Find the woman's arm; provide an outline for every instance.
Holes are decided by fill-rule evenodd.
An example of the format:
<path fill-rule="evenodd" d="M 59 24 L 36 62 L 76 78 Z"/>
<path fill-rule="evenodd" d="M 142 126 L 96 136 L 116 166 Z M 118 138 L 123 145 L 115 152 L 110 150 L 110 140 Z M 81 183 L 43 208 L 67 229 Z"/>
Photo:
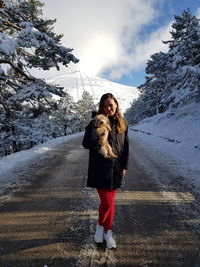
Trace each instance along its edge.
<path fill-rule="evenodd" d="M 99 145 L 98 144 L 98 139 L 99 141 L 97 134 L 96 135 L 96 130 L 93 126 L 92 120 L 88 125 L 85 130 L 85 132 L 82 143 L 83 147 L 87 149 L 97 149 Z"/>
<path fill-rule="evenodd" d="M 91 131 L 92 129 L 90 124 L 91 124 L 90 122 L 89 125 L 86 127 L 84 135 L 82 142 L 82 146 L 87 149 L 89 149 L 91 145 Z"/>

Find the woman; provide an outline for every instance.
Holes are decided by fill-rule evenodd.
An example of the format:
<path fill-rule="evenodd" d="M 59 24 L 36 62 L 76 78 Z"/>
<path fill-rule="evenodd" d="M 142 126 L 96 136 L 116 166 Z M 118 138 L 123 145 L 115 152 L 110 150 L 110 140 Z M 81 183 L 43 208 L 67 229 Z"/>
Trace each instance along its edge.
<path fill-rule="evenodd" d="M 99 218 L 94 238 L 96 243 L 102 243 L 105 238 L 108 249 L 116 248 L 116 243 L 113 237 L 112 228 L 114 213 L 114 199 L 117 189 L 121 186 L 122 180 L 128 167 L 129 150 L 128 137 L 128 128 L 126 123 L 119 110 L 119 105 L 117 100 L 110 92 L 102 96 L 100 101 L 98 114 L 103 114 L 109 118 L 110 124 L 112 130 L 109 132 L 108 139 L 113 151 L 118 157 L 116 158 L 106 158 L 98 152 L 99 147 L 98 140 L 93 133 L 94 126 L 92 120 L 86 128 L 82 144 L 84 148 L 89 149 L 89 160 L 88 175 L 87 186 L 90 187 L 96 188 L 100 199 L 99 214 Z"/>

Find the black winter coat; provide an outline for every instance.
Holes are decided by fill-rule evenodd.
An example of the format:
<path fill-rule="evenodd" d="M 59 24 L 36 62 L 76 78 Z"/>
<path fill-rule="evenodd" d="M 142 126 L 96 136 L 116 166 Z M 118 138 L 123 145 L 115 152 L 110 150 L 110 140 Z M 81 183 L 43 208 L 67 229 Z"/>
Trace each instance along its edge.
<path fill-rule="evenodd" d="M 89 158 L 88 175 L 87 186 L 89 187 L 107 189 L 115 189 L 120 187 L 122 182 L 122 173 L 123 169 L 128 169 L 129 150 L 128 131 L 128 126 L 124 133 L 118 133 L 117 128 L 117 116 L 113 116 L 109 118 L 111 123 L 111 127 L 112 129 L 108 137 L 109 144 L 111 145 L 113 152 L 119 157 L 115 159 L 106 158 L 98 152 L 99 147 L 98 146 L 98 141 L 93 138 L 92 130 L 94 126 L 93 126 L 92 120 L 86 128 L 84 137 L 82 143 L 83 147 L 89 150 Z"/>

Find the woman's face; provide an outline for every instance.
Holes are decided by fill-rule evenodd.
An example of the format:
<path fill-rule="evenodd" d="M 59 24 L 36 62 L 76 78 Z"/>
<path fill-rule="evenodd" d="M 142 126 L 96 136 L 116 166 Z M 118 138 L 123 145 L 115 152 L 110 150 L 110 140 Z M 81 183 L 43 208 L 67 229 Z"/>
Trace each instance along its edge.
<path fill-rule="evenodd" d="M 117 105 L 113 99 L 109 98 L 105 100 L 104 103 L 104 104 L 103 108 L 105 115 L 109 117 L 109 116 L 113 116 L 115 113 L 117 109 Z"/>

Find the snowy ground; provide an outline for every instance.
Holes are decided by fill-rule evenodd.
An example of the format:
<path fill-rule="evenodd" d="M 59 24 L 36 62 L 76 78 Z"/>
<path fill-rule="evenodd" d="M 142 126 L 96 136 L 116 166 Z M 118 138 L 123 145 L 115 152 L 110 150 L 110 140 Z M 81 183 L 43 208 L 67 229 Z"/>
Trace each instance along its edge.
<path fill-rule="evenodd" d="M 18 152 L 5 157 L 1 159 L 0 160 L 0 194 L 7 190 L 7 188 L 13 189 L 13 187 L 17 189 L 19 185 L 24 185 L 27 181 L 28 183 L 27 179 L 21 179 L 24 173 L 24 177 L 27 177 L 28 169 L 31 162 L 39 161 L 40 159 L 45 158 L 45 155 L 51 151 L 53 149 L 64 142 L 68 141 L 73 138 L 77 137 L 83 134 L 84 133 L 78 133 L 76 134 L 70 135 L 65 137 L 61 137 L 57 138 L 36 146 L 31 149 Z M 19 169 L 20 173 L 17 173 Z"/>
<path fill-rule="evenodd" d="M 158 163 L 161 156 L 166 158 L 165 164 L 169 164 L 170 170 L 172 167 L 170 162 L 176 162 L 175 166 L 181 172 L 183 177 L 190 179 L 190 181 L 199 192 L 200 188 L 200 139 L 199 135 L 200 129 L 200 106 L 197 104 L 191 104 L 174 111 L 172 110 L 162 114 L 159 114 L 153 117 L 143 120 L 140 124 L 130 127 L 129 135 L 133 142 L 135 138 L 143 143 L 146 148 L 147 152 L 152 154 L 156 158 L 157 156 Z M 16 186 L 17 182 L 23 185 L 26 181 L 19 180 L 19 174 L 17 170 L 20 170 L 20 177 L 24 176 L 22 170 L 27 173 L 29 171 L 26 167 L 32 160 L 44 158 L 46 154 L 57 146 L 75 137 L 82 135 L 84 133 L 80 133 L 74 135 L 58 138 L 39 145 L 29 150 L 19 152 L 5 157 L 0 160 L 0 193 L 2 193 L 8 188 L 12 188 L 12 185 Z"/>
<path fill-rule="evenodd" d="M 166 159 L 165 164 L 168 164 L 170 169 L 172 168 L 170 162 L 174 162 L 182 176 L 190 180 L 190 181 L 199 192 L 200 188 L 200 134 L 199 136 L 200 128 L 200 105 L 193 103 L 175 110 L 168 111 L 164 113 L 145 119 L 137 125 L 130 127 L 130 138 L 137 138 L 146 146 L 147 152 L 153 154 L 157 159 L 159 163 L 159 157 L 163 157 Z"/>

